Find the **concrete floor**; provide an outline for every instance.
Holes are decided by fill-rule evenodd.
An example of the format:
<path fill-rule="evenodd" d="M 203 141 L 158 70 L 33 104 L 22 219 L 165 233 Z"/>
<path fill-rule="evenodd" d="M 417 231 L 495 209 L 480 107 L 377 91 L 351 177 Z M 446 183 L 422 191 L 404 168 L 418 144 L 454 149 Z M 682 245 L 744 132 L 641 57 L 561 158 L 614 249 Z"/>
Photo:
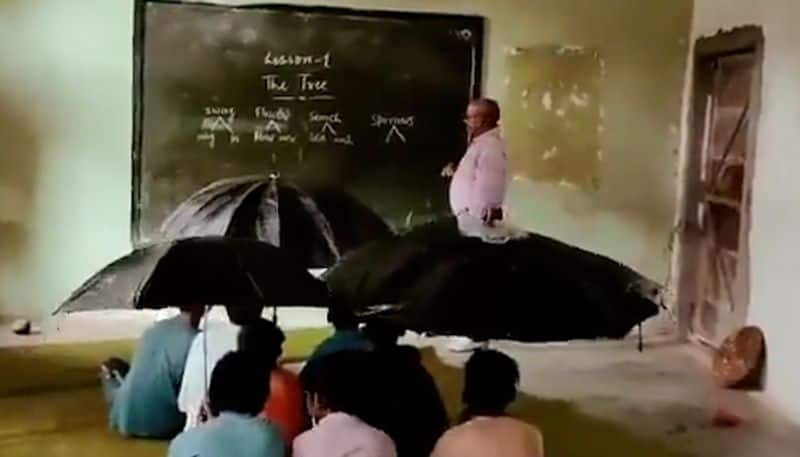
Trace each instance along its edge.
<path fill-rule="evenodd" d="M 492 347 L 503 351 L 514 357 L 520 364 L 522 390 L 538 397 L 571 401 L 582 413 L 619 423 L 632 431 L 661 440 L 674 449 L 694 455 L 708 457 L 800 457 L 800 427 L 780 417 L 761 395 L 719 390 L 714 387 L 710 379 L 709 356 L 701 349 L 689 344 L 665 343 L 647 345 L 642 353 L 636 350 L 635 340 L 622 342 L 572 343 L 565 345 L 529 345 L 507 342 L 492 343 Z M 712 412 L 720 406 L 743 417 L 743 424 L 734 428 L 723 429 L 711 427 Z M 433 341 L 438 353 L 450 363 L 461 364 L 467 357 L 452 354 L 443 349 L 443 341 Z"/>
<path fill-rule="evenodd" d="M 571 401 L 584 414 L 616 422 L 637 433 L 660 439 L 671 447 L 697 456 L 718 457 L 800 457 L 800 427 L 780 418 L 760 395 L 717 390 L 711 383 L 708 365 L 709 356 L 699 348 L 685 344 L 669 343 L 668 325 L 662 321 L 645 325 L 647 345 L 643 353 L 637 352 L 634 338 L 620 342 L 576 343 L 545 345 L 531 345 L 508 342 L 493 342 L 492 347 L 511 354 L 521 365 L 521 390 L 538 397 Z M 0 325 L 0 346 L 134 338 L 154 320 L 166 316 L 165 312 L 92 312 L 54 318 L 41 324 L 42 333 L 24 337 L 12 335 L 8 324 Z M 292 309 L 279 311 L 279 321 L 284 328 L 318 327 L 325 324 L 325 311 L 317 309 Z M 406 343 L 434 347 L 445 363 L 462 365 L 468 356 L 447 352 L 444 338 L 427 338 L 409 334 Z M 711 415 L 719 405 L 743 417 L 744 423 L 736 428 L 724 429 L 711 427 Z M 211 319 L 224 319 L 224 311 L 220 308 L 212 313 Z"/>

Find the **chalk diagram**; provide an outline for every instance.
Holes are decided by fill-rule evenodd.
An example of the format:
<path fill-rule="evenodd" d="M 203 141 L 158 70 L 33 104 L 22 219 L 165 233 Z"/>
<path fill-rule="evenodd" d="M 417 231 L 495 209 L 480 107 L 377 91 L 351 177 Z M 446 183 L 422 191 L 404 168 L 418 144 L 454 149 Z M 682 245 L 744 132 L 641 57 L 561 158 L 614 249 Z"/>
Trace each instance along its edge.
<path fill-rule="evenodd" d="M 240 136 L 234 130 L 233 126 L 236 119 L 236 110 L 232 108 L 206 107 L 205 111 L 205 115 L 202 120 L 199 132 L 196 137 L 197 142 L 207 142 L 209 148 L 214 149 L 216 145 L 218 135 L 228 135 L 229 144 L 238 144 L 240 141 Z"/>
<path fill-rule="evenodd" d="M 407 143 L 407 131 L 415 126 L 415 116 L 411 115 L 392 115 L 388 116 L 380 114 L 373 114 L 371 120 L 371 127 L 382 130 L 386 128 L 386 133 L 383 140 L 387 144 L 403 144 Z"/>
<path fill-rule="evenodd" d="M 403 143 L 407 141 L 405 136 L 399 129 L 397 125 L 392 125 L 387 134 L 385 140 L 387 144 L 391 143 L 393 139 L 397 138 L 396 139 Z"/>
<path fill-rule="evenodd" d="M 253 131 L 253 141 L 257 143 L 296 143 L 297 137 L 289 131 L 289 124 L 292 114 L 288 108 L 280 108 L 272 110 L 260 106 L 255 108 L 255 115 L 257 123 Z"/>
<path fill-rule="evenodd" d="M 342 132 L 344 123 L 339 112 L 321 113 L 311 111 L 309 115 L 309 123 L 311 130 L 309 134 L 309 140 L 311 143 L 320 144 L 330 143 L 351 146 L 355 144 L 350 134 Z"/>

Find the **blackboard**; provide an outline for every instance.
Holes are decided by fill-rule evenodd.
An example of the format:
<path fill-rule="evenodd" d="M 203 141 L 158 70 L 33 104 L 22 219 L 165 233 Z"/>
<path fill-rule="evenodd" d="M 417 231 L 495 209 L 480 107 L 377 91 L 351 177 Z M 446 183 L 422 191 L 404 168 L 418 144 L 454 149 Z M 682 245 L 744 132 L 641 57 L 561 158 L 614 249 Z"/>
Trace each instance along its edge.
<path fill-rule="evenodd" d="M 469 99 L 480 93 L 484 21 L 480 17 L 270 5 L 237 7 L 181 2 L 140 0 L 136 3 L 134 49 L 134 109 L 132 239 L 136 245 L 158 238 L 158 228 L 166 216 L 189 195 L 217 179 L 259 173 L 279 172 L 281 178 L 303 187 L 324 186 L 344 189 L 364 201 L 395 227 L 424 220 L 447 211 L 447 182 L 438 174 L 446 163 L 460 159 L 466 144 L 462 114 Z"/>

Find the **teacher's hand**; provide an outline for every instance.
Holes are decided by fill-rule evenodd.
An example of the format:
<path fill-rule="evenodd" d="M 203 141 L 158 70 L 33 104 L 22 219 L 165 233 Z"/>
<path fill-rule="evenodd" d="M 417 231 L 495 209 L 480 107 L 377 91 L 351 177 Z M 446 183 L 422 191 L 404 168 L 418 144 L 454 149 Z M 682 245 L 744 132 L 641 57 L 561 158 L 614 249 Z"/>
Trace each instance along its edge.
<path fill-rule="evenodd" d="M 441 176 L 445 178 L 450 178 L 454 175 L 455 171 L 455 166 L 453 163 L 449 163 L 442 169 L 441 174 Z"/>

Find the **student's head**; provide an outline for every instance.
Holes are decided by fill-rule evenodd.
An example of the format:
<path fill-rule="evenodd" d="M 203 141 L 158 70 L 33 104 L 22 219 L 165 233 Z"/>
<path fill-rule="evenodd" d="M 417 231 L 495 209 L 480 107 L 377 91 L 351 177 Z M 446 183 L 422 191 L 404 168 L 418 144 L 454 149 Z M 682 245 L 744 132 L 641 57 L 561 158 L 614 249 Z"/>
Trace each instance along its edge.
<path fill-rule="evenodd" d="M 333 412 L 343 412 L 360 417 L 365 407 L 363 400 L 370 397 L 365 392 L 371 385 L 368 379 L 371 372 L 372 353 L 360 351 L 343 351 L 326 356 L 318 361 L 313 374 L 308 378 L 305 386 L 306 392 L 306 405 L 310 417 L 318 420 Z"/>
<path fill-rule="evenodd" d="M 327 318 L 328 322 L 332 324 L 336 330 L 342 331 L 343 330 L 357 330 L 359 323 L 355 315 L 345 306 L 335 306 L 328 309 Z"/>
<path fill-rule="evenodd" d="M 500 111 L 499 104 L 494 100 L 486 98 L 481 98 L 471 101 L 467 108 L 465 119 L 468 135 L 474 137 L 493 129 L 497 126 L 500 119 Z"/>
<path fill-rule="evenodd" d="M 263 306 L 227 305 L 225 308 L 230 321 L 236 325 L 243 326 L 260 318 L 263 311 Z"/>
<path fill-rule="evenodd" d="M 271 321 L 260 317 L 255 320 L 243 325 L 238 335 L 237 344 L 238 350 L 266 363 L 273 367 L 277 364 L 278 359 L 282 353 L 282 346 L 285 340 L 285 335 L 281 329 Z"/>
<path fill-rule="evenodd" d="M 382 349 L 396 346 L 399 338 L 405 334 L 405 330 L 401 325 L 383 320 L 374 320 L 369 322 L 364 326 L 363 331 L 364 335 L 372 342 L 376 349 Z"/>
<path fill-rule="evenodd" d="M 246 354 L 241 352 L 229 352 L 218 361 L 212 372 L 208 393 L 211 414 L 215 416 L 225 412 L 237 413 L 252 416 L 258 415 L 262 410 L 269 395 L 268 369 L 264 364 L 254 360 Z"/>
<path fill-rule="evenodd" d="M 179 306 L 179 310 L 181 314 L 187 316 L 190 322 L 193 327 L 197 327 L 199 324 L 201 319 L 205 312 L 205 306 L 197 304 L 193 305 L 183 305 Z"/>
<path fill-rule="evenodd" d="M 491 350 L 481 350 L 474 353 L 465 365 L 465 382 L 462 399 L 467 410 L 476 415 L 495 415 L 502 414 L 510 403 L 515 399 L 520 375 L 517 363 L 510 357 L 500 352 Z"/>

